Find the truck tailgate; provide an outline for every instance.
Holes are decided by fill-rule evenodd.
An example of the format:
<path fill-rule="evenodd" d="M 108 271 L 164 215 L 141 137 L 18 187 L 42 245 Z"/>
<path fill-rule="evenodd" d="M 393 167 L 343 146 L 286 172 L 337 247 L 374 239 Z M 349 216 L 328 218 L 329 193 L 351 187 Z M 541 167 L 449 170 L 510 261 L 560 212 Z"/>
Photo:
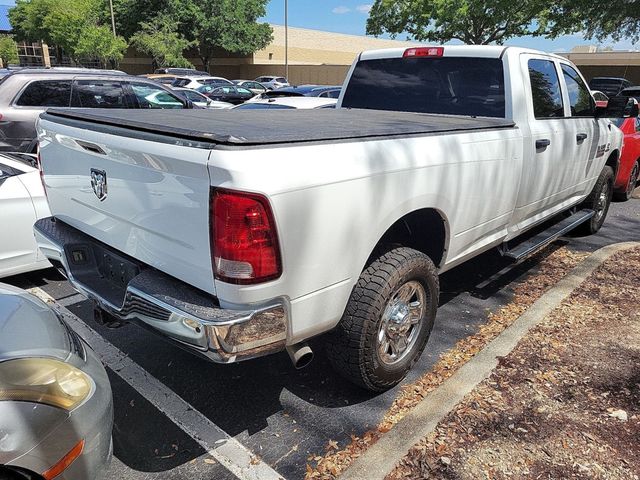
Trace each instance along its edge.
<path fill-rule="evenodd" d="M 210 150 L 137 138 L 129 138 L 92 131 L 90 123 L 71 126 L 40 119 L 38 126 L 41 161 L 47 194 L 52 214 L 57 218 L 96 239 L 142 262 L 208 292 L 215 294 L 209 243 L 209 202 L 210 182 L 207 167 Z"/>

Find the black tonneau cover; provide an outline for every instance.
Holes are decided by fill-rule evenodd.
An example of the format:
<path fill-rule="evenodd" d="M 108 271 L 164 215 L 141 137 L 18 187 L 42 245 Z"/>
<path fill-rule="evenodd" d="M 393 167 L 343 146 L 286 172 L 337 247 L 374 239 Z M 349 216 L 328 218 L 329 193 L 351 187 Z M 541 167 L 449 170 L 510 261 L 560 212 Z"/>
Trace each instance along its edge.
<path fill-rule="evenodd" d="M 64 119 L 86 121 L 103 125 L 150 133 L 237 147 L 306 142 L 334 141 L 383 137 L 435 134 L 514 127 L 513 121 L 495 118 L 483 118 L 370 110 L 343 109 L 285 110 L 208 110 L 202 109 L 182 110 L 80 109 L 49 109 L 41 118 L 64 123 Z"/>

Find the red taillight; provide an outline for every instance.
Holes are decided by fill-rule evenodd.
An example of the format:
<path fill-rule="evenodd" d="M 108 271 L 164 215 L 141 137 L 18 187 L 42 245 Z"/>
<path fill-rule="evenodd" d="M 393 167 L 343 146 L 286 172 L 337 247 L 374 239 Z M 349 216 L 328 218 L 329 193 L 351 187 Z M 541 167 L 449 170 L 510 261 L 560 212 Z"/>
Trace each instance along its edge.
<path fill-rule="evenodd" d="M 417 47 L 415 48 L 410 48 L 406 50 L 403 55 L 404 58 L 419 57 L 442 57 L 444 53 L 444 47 Z"/>
<path fill-rule="evenodd" d="M 282 274 L 279 246 L 273 215 L 269 202 L 263 195 L 219 189 L 212 190 L 211 203 L 212 218 L 211 223 L 211 242 L 213 266 L 216 278 L 225 282 L 237 284 L 253 284 L 278 278 Z"/>

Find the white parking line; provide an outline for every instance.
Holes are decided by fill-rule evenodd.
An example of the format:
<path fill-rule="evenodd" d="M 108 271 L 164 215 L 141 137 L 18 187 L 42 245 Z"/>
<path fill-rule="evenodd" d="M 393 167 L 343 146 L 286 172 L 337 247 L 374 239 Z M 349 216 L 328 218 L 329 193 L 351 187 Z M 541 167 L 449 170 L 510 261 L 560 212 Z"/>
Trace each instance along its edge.
<path fill-rule="evenodd" d="M 124 353 L 113 345 L 66 308 L 57 303 L 55 299 L 37 286 L 27 290 L 52 306 L 83 339 L 88 342 L 104 363 L 194 440 L 222 465 L 241 480 L 282 480 L 281 476 L 273 469 L 258 458 L 239 442 L 227 434 L 214 423 L 132 360 Z"/>

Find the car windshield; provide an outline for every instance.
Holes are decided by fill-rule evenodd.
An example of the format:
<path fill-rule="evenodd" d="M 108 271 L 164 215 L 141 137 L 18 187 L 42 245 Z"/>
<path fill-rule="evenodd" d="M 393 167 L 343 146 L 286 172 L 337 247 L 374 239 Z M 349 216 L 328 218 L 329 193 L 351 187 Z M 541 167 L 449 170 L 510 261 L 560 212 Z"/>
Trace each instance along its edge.
<path fill-rule="evenodd" d="M 19 153 L 15 153 L 3 153 L 1 154 L 30 167 L 37 168 L 37 163 L 36 156 L 31 154 Z"/>

